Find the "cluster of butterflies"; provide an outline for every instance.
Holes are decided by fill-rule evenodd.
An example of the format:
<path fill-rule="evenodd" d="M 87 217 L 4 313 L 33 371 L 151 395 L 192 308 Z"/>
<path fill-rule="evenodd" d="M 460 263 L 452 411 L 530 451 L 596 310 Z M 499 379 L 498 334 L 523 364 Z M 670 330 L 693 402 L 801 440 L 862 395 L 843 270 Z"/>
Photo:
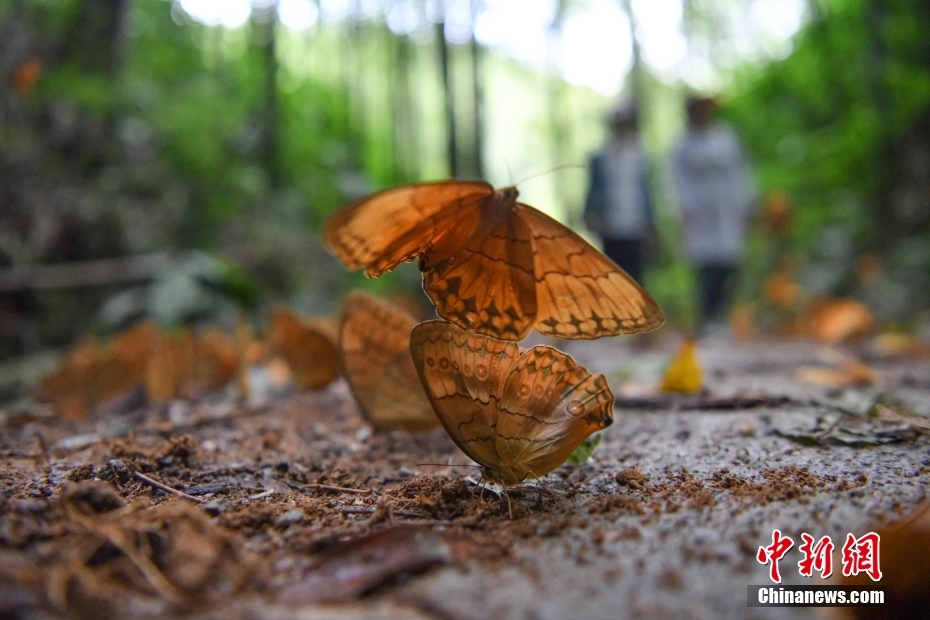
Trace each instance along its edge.
<path fill-rule="evenodd" d="M 533 328 L 545 335 L 569 339 L 587 339 L 649 331 L 665 322 L 656 301 L 623 271 L 574 232 L 530 206 L 518 202 L 516 188 L 497 189 L 478 181 L 450 181 L 409 185 L 381 192 L 342 207 L 325 223 L 324 238 L 335 255 L 350 269 L 364 269 L 369 277 L 379 276 L 401 263 L 418 259 L 425 291 L 442 319 L 420 323 L 388 304 L 358 292 L 347 300 L 340 335 L 346 374 L 354 394 L 375 425 L 422 429 L 439 421 L 460 449 L 483 468 L 483 478 L 510 486 L 545 475 L 560 465 L 587 437 L 613 423 L 613 396 L 604 375 L 590 373 L 566 354 L 545 345 L 522 351 L 517 343 Z M 415 375 L 426 394 L 409 388 Z"/>

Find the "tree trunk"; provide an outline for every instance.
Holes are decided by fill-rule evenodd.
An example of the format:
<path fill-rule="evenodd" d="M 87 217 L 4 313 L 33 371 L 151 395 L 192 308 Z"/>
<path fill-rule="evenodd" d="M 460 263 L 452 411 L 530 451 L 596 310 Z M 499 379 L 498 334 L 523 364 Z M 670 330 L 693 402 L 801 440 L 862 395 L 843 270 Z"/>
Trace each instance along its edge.
<path fill-rule="evenodd" d="M 272 188 L 278 188 L 282 182 L 279 161 L 279 109 L 277 76 L 279 67 L 276 52 L 276 38 L 278 19 L 276 3 L 272 3 L 266 8 L 260 10 L 256 9 L 253 15 L 253 26 L 260 49 L 262 65 L 262 107 L 260 117 L 261 129 L 261 139 L 259 157 L 266 171 Z"/>
<path fill-rule="evenodd" d="M 864 249 L 884 254 L 893 247 L 893 240 L 901 233 L 891 212 L 890 199 L 894 183 L 892 165 L 892 138 L 885 122 L 882 126 L 871 153 L 870 172 L 870 190 L 867 199 L 868 215 Z M 867 52 L 865 70 L 867 81 L 868 96 L 878 118 L 887 119 L 891 116 L 885 77 L 886 69 L 886 49 L 883 33 L 884 11 L 879 0 L 866 0 L 865 9 L 867 40 Z"/>
<path fill-rule="evenodd" d="M 483 94 L 482 71 L 482 50 L 474 34 L 474 25 L 477 15 L 477 1 L 473 0 L 471 5 L 472 9 L 472 34 L 470 47 L 472 82 L 472 120 L 473 128 L 472 151 L 472 172 L 475 178 L 484 179 L 483 153 L 483 135 L 484 131 L 483 120 Z"/>
<path fill-rule="evenodd" d="M 122 26 L 125 12 L 128 4 L 126 0 L 81 0 L 66 31 L 60 56 L 62 62 L 74 60 L 84 72 L 114 76 L 119 69 L 122 59 L 122 47 L 123 37 Z"/>
<path fill-rule="evenodd" d="M 406 181 L 419 178 L 418 135 L 411 83 L 411 56 L 412 48 L 409 37 L 402 35 L 395 37 L 395 72 L 393 105 L 394 117 L 395 175 L 397 181 Z"/>
<path fill-rule="evenodd" d="M 435 26 L 440 64 L 442 76 L 445 109 L 447 126 L 447 154 L 450 177 L 455 178 L 459 177 L 461 172 L 458 151 L 457 133 L 453 79 L 450 62 L 449 46 L 444 33 L 444 21 L 440 21 Z"/>
<path fill-rule="evenodd" d="M 632 8 L 630 0 L 623 0 L 623 8 L 628 17 L 630 28 L 632 58 L 633 62 L 629 76 L 629 98 L 641 111 L 643 108 L 643 69 L 641 48 L 636 31 L 636 18 Z"/>

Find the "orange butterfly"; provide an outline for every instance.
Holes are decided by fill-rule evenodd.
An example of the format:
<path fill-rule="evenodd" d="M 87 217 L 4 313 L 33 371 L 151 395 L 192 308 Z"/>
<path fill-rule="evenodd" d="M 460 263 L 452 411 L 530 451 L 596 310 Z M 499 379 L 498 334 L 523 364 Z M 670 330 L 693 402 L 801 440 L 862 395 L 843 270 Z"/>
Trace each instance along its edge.
<path fill-rule="evenodd" d="M 410 340 L 410 348 L 419 377 L 441 422 L 458 447 L 483 467 L 484 478 L 506 485 L 515 485 L 530 477 L 543 476 L 557 467 L 591 434 L 613 423 L 613 395 L 603 375 L 592 375 L 567 355 L 550 347 L 536 346 L 521 353 L 518 344 L 463 331 L 447 321 L 429 321 L 414 327 Z"/>
<path fill-rule="evenodd" d="M 532 207 L 517 202 L 518 191 L 513 186 L 495 191 L 489 184 L 477 181 L 447 181 L 410 185 L 381 192 L 345 206 L 326 221 L 324 237 L 335 254 L 350 269 L 365 268 L 367 276 L 376 277 L 402 263 L 418 257 L 424 288 L 440 315 L 460 327 L 507 340 L 522 340 L 533 326 L 545 335 L 574 339 L 588 339 L 653 330 L 665 321 L 658 304 L 627 274 L 571 230 Z"/>
<path fill-rule="evenodd" d="M 340 345 L 346 378 L 366 420 L 377 430 L 393 430 L 424 431 L 436 427 L 439 423 L 418 379 L 410 353 L 409 342 L 410 333 L 417 321 L 398 307 L 360 291 L 353 291 L 345 302 L 340 330 Z"/>
<path fill-rule="evenodd" d="M 319 390 L 324 388 L 341 374 L 342 370 L 336 343 L 337 335 L 336 327 L 324 319 L 312 320 L 303 319 L 286 310 L 280 308 L 274 310 L 271 315 L 269 329 L 270 340 L 276 350 L 285 360 L 293 373 L 297 387 L 301 390 Z"/>

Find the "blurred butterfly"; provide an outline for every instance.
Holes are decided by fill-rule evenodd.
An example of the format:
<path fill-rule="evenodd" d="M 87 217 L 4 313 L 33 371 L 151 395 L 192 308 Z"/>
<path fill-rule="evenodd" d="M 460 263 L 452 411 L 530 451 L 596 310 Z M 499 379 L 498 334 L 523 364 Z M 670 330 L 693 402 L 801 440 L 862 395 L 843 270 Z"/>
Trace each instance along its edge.
<path fill-rule="evenodd" d="M 340 331 L 340 345 L 346 378 L 366 420 L 377 430 L 393 430 L 424 431 L 438 426 L 439 422 L 423 390 L 411 357 L 409 345 L 410 333 L 417 321 L 401 309 L 385 301 L 356 290 L 348 296 L 344 306 Z"/>
<path fill-rule="evenodd" d="M 446 321 L 429 321 L 416 326 L 411 334 L 410 347 L 417 372 L 437 415 L 454 442 L 472 459 L 482 466 L 485 478 L 506 485 L 515 485 L 530 477 L 538 478 L 558 467 L 589 435 L 613 423 L 613 395 L 603 375 L 592 375 L 566 354 L 546 346 L 536 346 L 521 353 L 518 344 L 464 331 Z"/>
<path fill-rule="evenodd" d="M 541 333 L 561 338 L 588 339 L 653 330 L 665 321 L 658 304 L 626 273 L 570 229 L 528 205 L 517 202 L 518 191 L 513 186 L 495 191 L 489 184 L 477 181 L 447 181 L 410 185 L 388 190 L 346 205 L 331 216 L 325 225 L 324 236 L 333 253 L 350 269 L 364 268 L 368 277 L 376 277 L 402 263 L 418 257 L 425 291 L 436 306 L 438 315 L 465 329 L 507 340 L 521 340 L 533 326 Z"/>
<path fill-rule="evenodd" d="M 285 360 L 293 373 L 295 382 L 300 390 L 318 390 L 324 388 L 341 374 L 341 363 L 336 343 L 338 339 L 336 326 L 324 319 L 312 320 L 300 318 L 288 311 L 280 308 L 272 311 L 269 328 L 269 338 L 274 348 Z"/>

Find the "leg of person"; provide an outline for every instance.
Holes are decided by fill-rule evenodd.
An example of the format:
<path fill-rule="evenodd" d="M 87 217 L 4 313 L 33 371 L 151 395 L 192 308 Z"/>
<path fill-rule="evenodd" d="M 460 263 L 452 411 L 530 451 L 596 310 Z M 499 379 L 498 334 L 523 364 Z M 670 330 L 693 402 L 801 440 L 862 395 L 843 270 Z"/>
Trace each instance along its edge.
<path fill-rule="evenodd" d="M 699 266 L 699 272 L 701 292 L 702 322 L 722 320 L 728 306 L 732 279 L 737 269 L 733 264 L 720 263 L 707 263 Z"/>
<path fill-rule="evenodd" d="M 638 283 L 642 285 L 643 259 L 643 243 L 641 239 L 635 238 L 617 238 L 603 237 L 604 253 Z"/>

